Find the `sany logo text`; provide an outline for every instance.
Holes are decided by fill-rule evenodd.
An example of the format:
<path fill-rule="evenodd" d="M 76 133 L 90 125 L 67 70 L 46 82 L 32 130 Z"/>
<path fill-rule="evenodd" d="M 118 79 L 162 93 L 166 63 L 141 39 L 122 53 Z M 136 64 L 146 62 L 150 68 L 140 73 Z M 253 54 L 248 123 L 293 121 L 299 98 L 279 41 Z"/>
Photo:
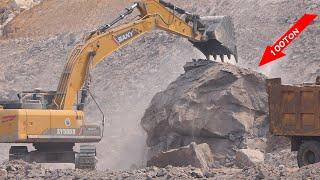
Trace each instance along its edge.
<path fill-rule="evenodd" d="M 115 39 L 118 44 L 121 44 L 125 42 L 135 36 L 139 34 L 136 30 L 132 29 L 130 29 L 130 30 L 117 36 L 115 36 Z"/>

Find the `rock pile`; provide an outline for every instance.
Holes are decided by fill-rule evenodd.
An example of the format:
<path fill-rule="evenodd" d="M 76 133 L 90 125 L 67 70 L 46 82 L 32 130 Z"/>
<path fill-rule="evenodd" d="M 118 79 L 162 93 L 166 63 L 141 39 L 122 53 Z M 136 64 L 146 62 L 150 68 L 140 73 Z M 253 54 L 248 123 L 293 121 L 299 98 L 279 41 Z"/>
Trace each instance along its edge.
<path fill-rule="evenodd" d="M 146 111 L 141 121 L 142 126 L 148 135 L 147 143 L 150 148 L 150 158 L 157 156 L 160 152 L 181 147 L 187 145 L 194 140 L 197 143 L 205 143 L 209 144 L 213 152 L 214 159 L 220 164 L 232 166 L 235 158 L 235 153 L 237 149 L 247 147 L 250 140 L 258 140 L 266 137 L 268 127 L 266 117 L 268 108 L 265 84 L 265 76 L 246 69 L 242 69 L 229 64 L 224 64 L 208 61 L 205 66 L 201 61 L 201 66 L 194 68 L 190 68 L 165 90 L 155 95 L 149 107 Z M 254 146 L 253 142 L 250 146 Z"/>

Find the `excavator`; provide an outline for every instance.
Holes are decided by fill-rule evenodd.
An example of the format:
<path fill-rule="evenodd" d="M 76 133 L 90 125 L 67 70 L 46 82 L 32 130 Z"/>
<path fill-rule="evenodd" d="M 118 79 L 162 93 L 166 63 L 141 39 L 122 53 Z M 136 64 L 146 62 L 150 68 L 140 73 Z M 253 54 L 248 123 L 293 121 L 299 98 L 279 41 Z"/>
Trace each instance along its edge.
<path fill-rule="evenodd" d="M 40 89 L 20 92 L 16 101 L 0 101 L 0 143 L 15 143 L 9 150 L 9 160 L 21 159 L 28 162 L 49 163 L 74 163 L 76 168 L 85 169 L 94 169 L 97 163 L 95 143 L 99 142 L 103 137 L 105 119 L 102 111 L 97 104 L 102 116 L 101 123 L 93 124 L 86 121 L 84 113 L 84 109 L 88 95 L 93 98 L 90 88 L 91 70 L 112 53 L 136 40 L 146 33 L 158 29 L 186 38 L 208 58 L 212 56 L 215 60 L 218 56 L 222 60 L 226 57 L 234 56 L 237 60 L 237 54 L 234 29 L 231 18 L 227 16 L 216 16 L 200 17 L 170 3 L 160 0 L 142 0 L 129 7 L 117 18 L 110 23 L 102 26 L 90 33 L 76 46 L 68 57 L 65 65 L 56 91 L 44 91 Z M 121 24 L 120 22 L 137 10 L 138 16 Z M 80 144 L 80 149 L 74 151 L 75 143 Z M 32 148 L 20 144 L 30 144 Z"/>

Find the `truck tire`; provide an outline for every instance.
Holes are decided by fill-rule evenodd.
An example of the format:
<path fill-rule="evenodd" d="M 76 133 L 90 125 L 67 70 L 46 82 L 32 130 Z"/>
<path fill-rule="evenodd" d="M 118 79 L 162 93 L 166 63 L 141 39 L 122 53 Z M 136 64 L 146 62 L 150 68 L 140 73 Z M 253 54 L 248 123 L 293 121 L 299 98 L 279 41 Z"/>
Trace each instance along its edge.
<path fill-rule="evenodd" d="M 299 148 L 297 158 L 299 168 L 307 165 L 312 164 L 319 162 L 320 162 L 320 143 L 316 141 L 306 141 L 302 143 Z"/>

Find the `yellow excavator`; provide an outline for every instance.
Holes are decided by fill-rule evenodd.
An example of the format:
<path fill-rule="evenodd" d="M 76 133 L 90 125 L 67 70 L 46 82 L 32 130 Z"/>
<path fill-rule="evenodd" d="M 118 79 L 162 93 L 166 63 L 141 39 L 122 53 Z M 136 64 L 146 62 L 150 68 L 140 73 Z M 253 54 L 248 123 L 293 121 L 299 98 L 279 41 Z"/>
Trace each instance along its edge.
<path fill-rule="evenodd" d="M 100 141 L 103 136 L 104 124 L 104 117 L 103 112 L 100 108 L 102 115 L 102 121 L 98 124 L 90 124 L 86 122 L 83 110 L 86 103 L 86 98 L 91 95 L 89 88 L 90 82 L 90 70 L 112 53 L 135 40 L 146 33 L 158 29 L 166 31 L 186 38 L 208 58 L 212 56 L 215 58 L 219 57 L 223 60 L 225 56 L 229 58 L 233 55 L 237 59 L 234 29 L 231 19 L 225 16 L 203 17 L 188 12 L 183 9 L 162 0 L 142 0 L 129 7 L 117 18 L 109 24 L 105 24 L 85 37 L 82 42 L 75 47 L 68 58 L 63 70 L 58 87 L 56 91 L 43 91 L 39 89 L 31 91 L 24 91 L 18 94 L 18 100 L 12 101 L 4 101 L 0 102 L 0 143 L 31 143 L 35 150 L 29 151 L 27 146 L 11 146 L 9 153 L 9 160 L 20 159 L 30 162 L 49 163 L 74 163 L 76 168 L 83 168 L 94 169 L 96 165 L 96 150 L 94 145 L 87 143 L 95 143 Z M 134 20 L 118 25 L 119 22 L 134 12 L 135 8 L 140 13 Z M 80 143 L 80 150 L 76 152 L 73 149 L 76 143 Z"/>

